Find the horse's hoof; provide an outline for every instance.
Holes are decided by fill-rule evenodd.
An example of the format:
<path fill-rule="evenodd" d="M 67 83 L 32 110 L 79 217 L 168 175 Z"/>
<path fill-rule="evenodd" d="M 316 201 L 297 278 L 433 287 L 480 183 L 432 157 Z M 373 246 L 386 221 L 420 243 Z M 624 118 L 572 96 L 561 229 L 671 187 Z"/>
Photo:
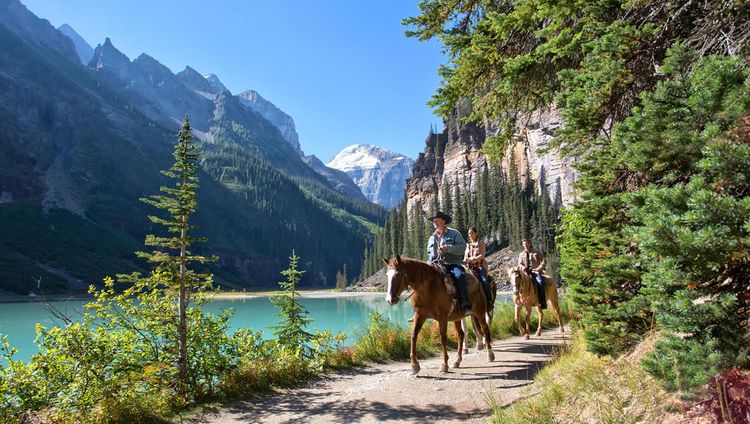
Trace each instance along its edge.
<path fill-rule="evenodd" d="M 488 358 L 490 362 L 493 362 L 495 360 L 495 356 L 493 351 L 491 350 L 493 349 L 488 349 Z"/>
<path fill-rule="evenodd" d="M 525 334 L 524 337 L 524 339 L 528 340 L 529 338 L 529 334 Z"/>
<path fill-rule="evenodd" d="M 461 362 L 462 361 L 458 360 L 453 363 L 453 368 L 459 368 L 461 363 Z"/>
<path fill-rule="evenodd" d="M 535 333 L 536 335 L 537 336 L 541 336 L 542 334 L 542 332 L 540 331 Z"/>
<path fill-rule="evenodd" d="M 564 327 L 563 329 L 561 326 L 560 331 L 561 333 L 565 333 Z"/>
<path fill-rule="evenodd" d="M 440 372 L 443 373 L 448 373 L 448 365 L 446 364 L 442 364 L 440 368 Z"/>
<path fill-rule="evenodd" d="M 468 348 L 464 348 L 463 351 L 464 354 L 468 354 L 469 353 L 469 349 Z"/>
<path fill-rule="evenodd" d="M 483 350 L 484 348 L 484 344 L 478 343 L 477 342 L 476 349 L 479 350 Z"/>
<path fill-rule="evenodd" d="M 411 365 L 412 375 L 416 375 L 420 372 L 421 368 L 420 368 L 419 364 L 413 364 Z"/>

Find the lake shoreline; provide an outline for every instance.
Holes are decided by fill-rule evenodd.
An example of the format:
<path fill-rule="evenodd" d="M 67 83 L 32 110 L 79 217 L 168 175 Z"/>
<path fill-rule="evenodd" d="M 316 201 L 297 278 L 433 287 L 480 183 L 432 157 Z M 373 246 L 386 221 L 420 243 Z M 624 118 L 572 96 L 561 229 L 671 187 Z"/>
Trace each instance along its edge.
<path fill-rule="evenodd" d="M 26 302 L 35 303 L 51 301 L 71 301 L 94 300 L 93 296 L 78 294 L 80 295 L 62 295 L 30 296 L 14 295 L 0 296 L 0 304 L 5 303 L 21 303 Z M 369 296 L 384 295 L 384 292 L 374 291 L 342 291 L 320 290 L 303 290 L 298 292 L 301 298 L 345 298 Z M 238 293 L 230 292 L 218 292 L 213 294 L 214 299 L 246 299 L 270 297 L 284 293 L 280 291 L 265 291 L 263 292 L 242 292 Z M 498 296 L 512 295 L 512 291 L 497 291 Z"/>
<path fill-rule="evenodd" d="M 55 301 L 72 301 L 93 300 L 94 296 L 85 294 L 55 294 L 53 295 L 40 296 L 18 295 L 0 295 L 0 303 L 38 302 Z M 354 292 L 313 289 L 311 290 L 299 290 L 298 293 L 301 297 L 316 298 L 344 298 L 384 294 L 383 292 L 371 291 L 362 291 Z M 218 292 L 212 293 L 213 297 L 217 299 L 244 299 L 268 297 L 282 294 L 282 291 L 260 291 L 258 292 Z"/>

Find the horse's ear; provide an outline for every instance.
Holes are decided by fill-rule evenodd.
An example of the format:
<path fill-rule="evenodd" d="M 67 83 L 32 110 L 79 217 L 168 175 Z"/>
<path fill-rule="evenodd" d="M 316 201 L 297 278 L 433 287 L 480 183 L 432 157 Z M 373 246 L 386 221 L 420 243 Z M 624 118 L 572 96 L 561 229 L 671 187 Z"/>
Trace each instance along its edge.
<path fill-rule="evenodd" d="M 384 262 L 386 266 L 389 265 L 389 261 L 386 258 L 382 257 L 381 256 L 381 260 Z"/>
<path fill-rule="evenodd" d="M 402 260 L 401 259 L 400 254 L 399 256 L 397 253 L 396 258 L 397 263 L 401 263 Z"/>

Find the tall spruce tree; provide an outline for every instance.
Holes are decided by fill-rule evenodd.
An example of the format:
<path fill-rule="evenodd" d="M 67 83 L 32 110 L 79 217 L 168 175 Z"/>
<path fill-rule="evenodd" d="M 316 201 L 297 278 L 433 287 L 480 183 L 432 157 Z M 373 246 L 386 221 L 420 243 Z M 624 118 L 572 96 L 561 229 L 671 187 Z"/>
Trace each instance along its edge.
<path fill-rule="evenodd" d="M 145 244 L 160 249 L 150 253 L 138 252 L 138 256 L 144 258 L 149 262 L 157 265 L 157 270 L 169 276 L 170 287 L 176 291 L 177 299 L 177 361 L 179 382 L 182 387 L 188 387 L 188 342 L 187 311 L 190 301 L 190 296 L 193 291 L 211 287 L 210 276 L 197 273 L 189 268 L 190 263 L 203 263 L 216 259 L 194 254 L 189 250 L 190 246 L 206 239 L 189 235 L 191 228 L 190 218 L 198 208 L 197 198 L 199 154 L 192 138 L 189 118 L 186 116 L 178 133 L 178 140 L 173 153 L 176 163 L 169 169 L 161 173 L 176 181 L 174 187 L 160 187 L 161 195 L 153 195 L 141 201 L 167 212 L 169 217 L 148 216 L 152 223 L 165 227 L 172 236 L 147 235 Z"/>

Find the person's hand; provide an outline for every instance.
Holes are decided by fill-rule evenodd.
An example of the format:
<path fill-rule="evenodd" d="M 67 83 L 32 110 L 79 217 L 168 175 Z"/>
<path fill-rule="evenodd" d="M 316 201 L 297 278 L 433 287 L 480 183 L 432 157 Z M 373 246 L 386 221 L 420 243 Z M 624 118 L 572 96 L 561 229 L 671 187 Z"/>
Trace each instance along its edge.
<path fill-rule="evenodd" d="M 440 246 L 439 248 L 439 252 L 441 253 L 445 253 L 447 249 L 447 247 L 445 246 Z"/>

